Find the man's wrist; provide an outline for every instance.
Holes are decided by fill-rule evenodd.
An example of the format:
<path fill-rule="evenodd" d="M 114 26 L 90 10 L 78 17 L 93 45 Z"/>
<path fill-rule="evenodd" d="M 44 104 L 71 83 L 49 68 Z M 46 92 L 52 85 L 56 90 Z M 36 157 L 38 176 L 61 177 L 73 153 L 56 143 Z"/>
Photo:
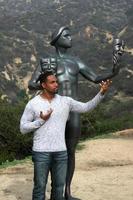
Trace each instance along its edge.
<path fill-rule="evenodd" d="M 37 120 L 37 122 L 39 127 L 43 125 L 45 122 L 45 120 L 41 119 Z"/>

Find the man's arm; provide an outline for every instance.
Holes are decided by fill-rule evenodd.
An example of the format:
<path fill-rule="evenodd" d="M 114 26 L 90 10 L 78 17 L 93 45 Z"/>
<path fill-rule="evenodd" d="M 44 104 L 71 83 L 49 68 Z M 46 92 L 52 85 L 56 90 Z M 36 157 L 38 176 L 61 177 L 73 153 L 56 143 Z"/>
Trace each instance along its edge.
<path fill-rule="evenodd" d="M 34 113 L 30 104 L 28 103 L 26 106 L 20 121 L 20 130 L 22 134 L 26 134 L 27 133 L 32 132 L 39 128 L 43 125 L 45 121 L 41 118 L 40 118 L 36 120 L 34 120 Z"/>
<path fill-rule="evenodd" d="M 70 99 L 70 110 L 76 112 L 81 113 L 88 112 L 94 109 L 101 101 L 104 97 L 104 95 L 107 91 L 112 81 L 108 80 L 106 81 L 102 81 L 100 84 L 100 88 L 101 86 L 99 93 L 91 100 L 86 103 L 83 103 L 75 100 L 71 98 Z"/>
<path fill-rule="evenodd" d="M 22 134 L 23 134 L 27 133 L 32 132 L 41 127 L 50 117 L 53 111 L 52 109 L 48 110 L 47 113 L 44 114 L 41 110 L 40 113 L 40 118 L 39 118 L 36 120 L 34 120 L 34 116 L 35 114 L 30 104 L 31 103 L 28 103 L 21 118 L 20 123 L 20 130 Z"/>

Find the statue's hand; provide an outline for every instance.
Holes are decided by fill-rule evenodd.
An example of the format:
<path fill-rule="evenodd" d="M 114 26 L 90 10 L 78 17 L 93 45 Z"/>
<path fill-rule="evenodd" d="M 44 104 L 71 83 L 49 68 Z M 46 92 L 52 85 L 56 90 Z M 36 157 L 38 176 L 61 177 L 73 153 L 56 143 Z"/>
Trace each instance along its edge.
<path fill-rule="evenodd" d="M 122 55 L 117 54 L 113 54 L 113 63 L 112 72 L 114 73 L 118 73 L 120 68 L 119 66 L 120 56 Z"/>
<path fill-rule="evenodd" d="M 34 81 L 29 81 L 28 86 L 29 90 L 41 90 L 41 87 L 39 82 L 36 82 L 36 80 L 32 80 Z"/>

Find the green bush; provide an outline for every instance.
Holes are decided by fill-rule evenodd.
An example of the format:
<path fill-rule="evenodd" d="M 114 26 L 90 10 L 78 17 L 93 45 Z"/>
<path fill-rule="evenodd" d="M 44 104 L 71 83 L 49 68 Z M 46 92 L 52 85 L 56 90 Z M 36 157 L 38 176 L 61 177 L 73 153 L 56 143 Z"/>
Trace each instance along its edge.
<path fill-rule="evenodd" d="M 125 102 L 115 101 L 111 101 L 107 103 L 109 104 L 103 103 L 101 103 L 95 110 L 90 113 L 88 113 L 82 114 L 81 118 L 82 122 L 82 131 L 81 129 L 82 134 L 81 138 L 92 137 L 98 135 L 107 134 L 112 132 L 121 130 L 133 127 L 133 107 L 132 103 L 133 104 L 131 100 Z"/>
<path fill-rule="evenodd" d="M 32 135 L 31 134 L 25 135 L 23 135 L 20 133 L 19 126 L 20 119 L 26 102 L 21 102 L 16 105 L 12 105 L 6 102 L 0 102 L 1 103 L 0 114 L 0 164 L 5 161 L 8 160 L 10 161 L 14 159 L 19 159 L 23 158 L 31 153 L 32 140 L 31 139 Z"/>

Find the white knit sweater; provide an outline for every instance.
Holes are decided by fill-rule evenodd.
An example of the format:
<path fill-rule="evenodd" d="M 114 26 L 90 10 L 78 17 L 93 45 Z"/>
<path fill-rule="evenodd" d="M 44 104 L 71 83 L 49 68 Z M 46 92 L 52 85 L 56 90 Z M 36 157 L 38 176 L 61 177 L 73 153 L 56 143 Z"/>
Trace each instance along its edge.
<path fill-rule="evenodd" d="M 69 116 L 69 112 L 72 111 L 80 113 L 82 113 L 90 111 L 96 107 L 99 102 L 103 99 L 103 94 L 102 96 L 99 92 L 94 98 L 86 103 L 83 103 L 72 99 L 72 98 L 64 96 L 56 95 L 55 96 L 51 102 L 50 104 L 48 100 L 47 100 L 38 95 L 29 101 L 25 108 L 25 109 L 20 121 L 20 131 L 24 134 L 30 132 L 34 132 L 33 143 L 33 151 L 42 152 L 51 152 L 62 151 L 66 150 L 65 137 L 65 128 L 67 120 Z M 44 114 L 51 108 L 53 111 L 50 117 L 47 121 L 42 120 L 40 117 L 40 112 L 41 110 Z"/>

